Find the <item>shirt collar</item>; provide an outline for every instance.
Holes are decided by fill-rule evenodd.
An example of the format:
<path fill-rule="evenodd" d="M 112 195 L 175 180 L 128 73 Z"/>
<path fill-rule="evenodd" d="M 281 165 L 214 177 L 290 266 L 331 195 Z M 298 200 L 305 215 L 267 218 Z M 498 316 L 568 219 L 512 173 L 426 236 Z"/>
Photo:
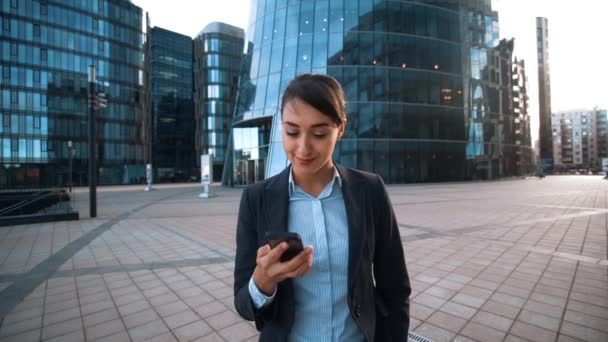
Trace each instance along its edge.
<path fill-rule="evenodd" d="M 297 186 L 294 181 L 293 174 L 293 168 L 290 168 L 289 177 L 289 181 L 288 186 L 289 196 L 291 197 L 292 195 L 295 191 Z M 335 166 L 333 167 L 334 171 L 334 175 L 331 182 L 333 187 L 333 183 L 337 180 L 339 186 L 342 187 L 342 180 L 338 172 L 336 167 Z"/>

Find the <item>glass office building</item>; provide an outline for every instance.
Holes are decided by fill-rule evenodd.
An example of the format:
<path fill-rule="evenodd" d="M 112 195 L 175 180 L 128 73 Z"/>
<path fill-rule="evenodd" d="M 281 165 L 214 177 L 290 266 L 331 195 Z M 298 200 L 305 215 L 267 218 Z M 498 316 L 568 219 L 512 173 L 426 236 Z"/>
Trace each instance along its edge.
<path fill-rule="evenodd" d="M 215 180 L 219 180 L 222 174 L 235 105 L 238 83 L 238 78 L 243 56 L 244 34 L 243 29 L 220 22 L 214 22 L 207 25 L 194 39 L 195 90 L 196 146 L 197 155 L 207 154 L 213 155 L 214 161 L 213 172 Z M 197 158 L 199 165 L 201 158 Z"/>
<path fill-rule="evenodd" d="M 191 37 L 180 34 L 158 27 L 152 27 L 148 32 L 149 79 L 151 120 L 151 163 L 155 182 L 164 182 L 187 181 L 198 174 L 196 170 L 194 141 L 195 133 L 194 103 L 193 96 L 193 43 Z"/>
<path fill-rule="evenodd" d="M 1 85 L 0 108 L 0 188 L 62 186 L 68 183 L 70 171 L 75 185 L 87 185 L 88 134 L 87 129 L 87 73 L 89 64 L 97 67 L 98 89 L 108 95 L 108 106 L 98 112 L 98 181 L 102 184 L 116 184 L 133 182 L 145 175 L 143 164 L 143 141 L 141 128 L 143 115 L 142 38 L 142 10 L 128 1 L 33 1 L 1 0 L 0 5 L 0 81 Z M 71 171 L 69 157 L 73 155 L 73 166 Z"/>
<path fill-rule="evenodd" d="M 507 156 L 524 147 L 505 140 L 505 115 L 511 115 L 501 97 L 510 84 L 503 83 L 501 75 L 502 61 L 511 68 L 509 56 L 500 53 L 498 37 L 498 14 L 492 11 L 490 0 L 476 1 L 372 1 L 320 0 L 311 1 L 255 0 L 251 4 L 251 16 L 247 39 L 248 48 L 241 76 L 232 134 L 232 172 L 224 174 L 224 184 L 248 184 L 280 172 L 289 163 L 282 149 L 279 106 L 280 96 L 288 83 L 298 74 L 310 72 L 329 74 L 342 83 L 348 100 L 348 122 L 345 135 L 336 146 L 334 159 L 344 165 L 377 173 L 390 183 L 441 181 L 494 178 L 509 175 L 503 164 Z"/>

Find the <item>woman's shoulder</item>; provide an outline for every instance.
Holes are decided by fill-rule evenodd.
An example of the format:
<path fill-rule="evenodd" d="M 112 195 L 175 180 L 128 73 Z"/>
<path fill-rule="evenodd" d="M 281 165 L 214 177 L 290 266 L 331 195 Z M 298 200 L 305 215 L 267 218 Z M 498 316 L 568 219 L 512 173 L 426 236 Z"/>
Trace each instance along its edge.
<path fill-rule="evenodd" d="M 382 182 L 381 177 L 377 174 L 370 172 L 352 168 L 339 165 L 337 165 L 339 171 L 342 177 L 346 176 L 355 182 L 362 182 L 374 185 Z"/>

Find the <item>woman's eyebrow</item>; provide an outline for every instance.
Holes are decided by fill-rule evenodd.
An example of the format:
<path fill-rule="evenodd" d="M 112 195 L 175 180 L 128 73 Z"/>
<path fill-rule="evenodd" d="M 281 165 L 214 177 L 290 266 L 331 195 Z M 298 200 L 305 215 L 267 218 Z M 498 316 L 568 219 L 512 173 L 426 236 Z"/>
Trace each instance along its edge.
<path fill-rule="evenodd" d="M 311 125 L 311 128 L 327 127 L 331 126 L 327 123 L 317 123 L 319 124 L 315 124 Z M 284 121 L 283 124 L 288 125 L 294 127 L 301 127 L 297 124 L 289 121 Z"/>

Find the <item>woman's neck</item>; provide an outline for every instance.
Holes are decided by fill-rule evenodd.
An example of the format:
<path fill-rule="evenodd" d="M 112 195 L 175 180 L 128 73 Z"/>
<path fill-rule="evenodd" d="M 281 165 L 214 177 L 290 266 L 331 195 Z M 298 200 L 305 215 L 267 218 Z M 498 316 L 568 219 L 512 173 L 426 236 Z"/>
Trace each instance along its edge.
<path fill-rule="evenodd" d="M 334 175 L 334 165 L 331 161 L 325 165 L 315 173 L 303 175 L 298 173 L 292 169 L 293 176 L 295 184 L 301 187 L 305 192 L 314 197 L 318 197 L 323 190 L 331 181 Z"/>

